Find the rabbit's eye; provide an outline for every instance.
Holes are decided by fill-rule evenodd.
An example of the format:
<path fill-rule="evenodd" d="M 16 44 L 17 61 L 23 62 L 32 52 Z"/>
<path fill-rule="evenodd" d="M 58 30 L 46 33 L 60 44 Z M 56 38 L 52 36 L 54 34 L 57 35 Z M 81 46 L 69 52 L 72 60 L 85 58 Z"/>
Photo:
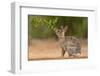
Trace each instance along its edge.
<path fill-rule="evenodd" d="M 61 31 L 62 30 L 58 30 L 59 34 Z"/>
<path fill-rule="evenodd" d="M 60 33 L 60 31 L 57 32 Z"/>

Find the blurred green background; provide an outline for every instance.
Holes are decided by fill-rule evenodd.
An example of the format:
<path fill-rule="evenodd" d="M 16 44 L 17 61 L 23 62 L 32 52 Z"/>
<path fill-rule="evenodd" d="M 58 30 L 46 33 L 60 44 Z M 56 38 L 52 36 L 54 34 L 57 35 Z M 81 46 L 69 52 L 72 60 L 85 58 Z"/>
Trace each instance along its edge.
<path fill-rule="evenodd" d="M 29 38 L 39 38 L 43 39 L 48 38 L 52 38 L 56 37 L 56 35 L 54 31 L 53 30 L 56 26 L 56 28 L 60 28 L 60 26 L 68 26 L 68 29 L 65 35 L 67 36 L 72 35 L 70 36 L 75 36 L 75 37 L 84 39 L 84 38 L 86 39 L 88 35 L 87 36 L 88 32 L 88 18 L 86 17 L 75 17 L 71 16 L 73 17 L 69 16 L 48 16 L 36 15 L 38 16 L 34 15 L 28 15 L 28 32 Z"/>

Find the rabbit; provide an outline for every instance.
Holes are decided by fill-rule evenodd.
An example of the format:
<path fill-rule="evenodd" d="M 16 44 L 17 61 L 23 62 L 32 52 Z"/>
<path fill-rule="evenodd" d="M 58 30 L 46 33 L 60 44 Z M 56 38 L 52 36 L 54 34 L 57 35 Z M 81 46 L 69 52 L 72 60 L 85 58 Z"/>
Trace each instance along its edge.
<path fill-rule="evenodd" d="M 80 56 L 81 52 L 81 45 L 79 39 L 75 38 L 77 37 L 71 36 L 65 36 L 65 35 L 66 30 L 67 32 L 68 26 L 63 27 L 62 25 L 60 28 L 61 29 L 55 28 L 54 29 L 56 35 L 57 35 L 60 45 L 60 46 L 62 50 L 61 56 L 64 57 L 65 53 L 67 52 L 69 57 L 75 57 Z"/>

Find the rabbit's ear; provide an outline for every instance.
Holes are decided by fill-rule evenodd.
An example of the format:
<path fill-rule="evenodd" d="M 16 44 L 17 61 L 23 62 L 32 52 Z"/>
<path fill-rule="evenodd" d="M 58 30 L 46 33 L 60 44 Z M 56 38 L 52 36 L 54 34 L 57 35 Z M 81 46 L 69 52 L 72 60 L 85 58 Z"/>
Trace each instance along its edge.
<path fill-rule="evenodd" d="M 56 32 L 58 32 L 58 28 L 56 28 L 52 29 Z"/>
<path fill-rule="evenodd" d="M 64 29 L 65 33 L 67 31 L 68 27 L 69 26 L 65 26 Z"/>
<path fill-rule="evenodd" d="M 64 27 L 63 26 L 60 27 L 62 31 L 63 29 L 64 31 Z"/>

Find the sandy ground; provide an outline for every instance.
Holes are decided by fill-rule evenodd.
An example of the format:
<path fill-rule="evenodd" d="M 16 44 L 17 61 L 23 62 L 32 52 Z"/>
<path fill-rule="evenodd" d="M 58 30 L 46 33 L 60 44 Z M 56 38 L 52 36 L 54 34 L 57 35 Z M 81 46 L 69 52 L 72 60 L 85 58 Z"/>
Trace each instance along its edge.
<path fill-rule="evenodd" d="M 70 59 L 68 56 L 67 52 L 66 52 L 64 57 L 61 56 L 61 49 L 58 41 L 52 39 L 44 40 L 38 40 L 34 39 L 36 40 L 32 40 L 30 45 L 29 46 L 28 51 L 29 49 L 28 54 L 28 59 L 31 60 L 36 60 L 47 59 L 45 60 L 50 59 L 62 59 L 66 58 Z M 87 45 L 87 40 L 81 40 L 81 48 L 82 46 L 81 50 L 82 52 L 80 56 L 76 58 L 87 58 L 88 56 L 88 52 L 87 48 L 88 50 Z M 71 57 L 71 59 L 77 59 L 72 57 Z"/>

